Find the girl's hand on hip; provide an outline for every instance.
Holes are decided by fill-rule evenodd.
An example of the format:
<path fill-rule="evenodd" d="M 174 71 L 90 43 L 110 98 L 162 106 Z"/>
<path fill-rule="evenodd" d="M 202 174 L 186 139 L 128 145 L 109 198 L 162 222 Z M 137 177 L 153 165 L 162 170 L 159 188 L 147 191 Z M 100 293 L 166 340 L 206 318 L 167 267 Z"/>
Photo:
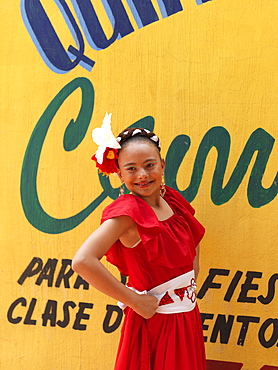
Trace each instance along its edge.
<path fill-rule="evenodd" d="M 156 297 L 148 295 L 141 295 L 137 294 L 138 297 L 137 297 L 136 301 L 133 306 L 133 310 L 141 316 L 146 319 L 150 319 L 156 312 L 156 310 L 158 307 L 158 300 Z"/>

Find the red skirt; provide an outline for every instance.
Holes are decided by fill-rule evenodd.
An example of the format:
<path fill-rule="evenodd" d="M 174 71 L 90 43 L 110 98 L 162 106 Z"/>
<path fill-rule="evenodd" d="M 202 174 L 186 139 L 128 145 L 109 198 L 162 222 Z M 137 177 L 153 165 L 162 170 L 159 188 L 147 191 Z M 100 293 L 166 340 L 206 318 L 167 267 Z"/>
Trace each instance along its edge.
<path fill-rule="evenodd" d="M 150 319 L 146 320 L 129 308 L 125 308 L 125 317 L 123 325 L 115 367 L 116 370 L 206 370 L 206 364 L 204 342 L 200 314 L 197 305 L 192 311 L 188 312 L 169 314 L 161 314 L 157 313 Z"/>

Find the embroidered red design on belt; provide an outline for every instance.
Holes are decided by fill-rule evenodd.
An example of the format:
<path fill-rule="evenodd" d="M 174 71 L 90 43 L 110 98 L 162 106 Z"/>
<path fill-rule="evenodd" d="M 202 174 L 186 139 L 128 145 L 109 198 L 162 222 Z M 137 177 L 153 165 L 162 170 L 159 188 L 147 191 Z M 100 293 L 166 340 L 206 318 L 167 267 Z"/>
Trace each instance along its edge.
<path fill-rule="evenodd" d="M 160 299 L 159 306 L 166 305 L 174 302 L 174 301 L 170 296 L 167 290 L 166 292 L 162 298 Z"/>
<path fill-rule="evenodd" d="M 188 286 L 175 289 L 174 290 L 174 294 L 178 296 L 180 299 L 180 301 L 183 301 L 185 296 L 185 292 L 186 292 L 186 296 L 193 304 L 196 300 L 196 283 L 194 278 L 192 278 L 189 285 Z M 162 298 L 160 299 L 159 306 L 166 305 L 173 303 L 174 303 L 174 301 L 169 294 L 169 293 L 167 290 L 166 292 Z"/>
<path fill-rule="evenodd" d="M 196 294 L 197 296 L 196 288 L 197 290 L 195 279 L 193 278 L 191 279 L 191 283 L 190 285 L 186 287 L 187 297 L 187 298 L 191 300 L 193 304 L 196 300 Z"/>
<path fill-rule="evenodd" d="M 196 300 L 196 283 L 194 278 L 192 278 L 189 286 L 180 288 L 174 290 L 174 293 L 179 297 L 181 301 L 183 301 L 185 294 L 186 291 L 187 298 L 191 300 L 193 304 Z"/>
<path fill-rule="evenodd" d="M 182 287 L 184 288 L 179 288 L 174 290 L 174 292 L 178 297 L 179 295 L 180 300 L 183 301 L 185 293 L 185 290 L 188 288 L 186 287 Z"/>

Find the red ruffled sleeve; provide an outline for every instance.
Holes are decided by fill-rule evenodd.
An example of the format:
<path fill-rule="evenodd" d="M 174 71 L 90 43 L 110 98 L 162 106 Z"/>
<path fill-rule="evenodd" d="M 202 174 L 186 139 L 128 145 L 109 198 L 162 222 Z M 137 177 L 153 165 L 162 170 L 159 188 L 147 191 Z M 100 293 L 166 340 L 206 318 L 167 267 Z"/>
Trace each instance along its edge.
<path fill-rule="evenodd" d="M 205 232 L 205 229 L 200 223 L 194 216 L 195 210 L 187 200 L 177 191 L 173 189 L 166 186 L 167 191 L 164 198 L 171 207 L 173 211 L 181 215 L 185 219 L 189 226 L 191 235 L 194 242 L 194 247 L 196 247 L 199 243 L 203 237 Z"/>
<path fill-rule="evenodd" d="M 104 209 L 101 221 L 102 222 L 106 221 L 105 220 L 124 215 L 131 217 L 137 225 L 138 231 L 142 240 L 144 244 L 151 239 L 160 232 L 160 225 L 158 220 L 155 214 L 150 206 L 144 201 L 140 198 L 129 194 L 127 195 L 123 195 L 119 197 L 108 206 Z"/>
<path fill-rule="evenodd" d="M 153 210 L 145 201 L 140 198 L 130 194 L 126 195 L 122 195 L 105 208 L 102 215 L 101 223 L 109 219 L 124 215 L 131 217 L 137 225 L 137 228 L 143 245 L 147 246 L 147 252 L 151 261 L 157 254 L 156 243 L 151 243 L 151 240 L 155 238 L 160 232 L 161 230 L 160 224 Z M 107 260 L 118 268 L 122 274 L 127 275 L 128 267 L 126 266 L 126 262 L 120 241 L 113 244 L 106 254 Z"/>

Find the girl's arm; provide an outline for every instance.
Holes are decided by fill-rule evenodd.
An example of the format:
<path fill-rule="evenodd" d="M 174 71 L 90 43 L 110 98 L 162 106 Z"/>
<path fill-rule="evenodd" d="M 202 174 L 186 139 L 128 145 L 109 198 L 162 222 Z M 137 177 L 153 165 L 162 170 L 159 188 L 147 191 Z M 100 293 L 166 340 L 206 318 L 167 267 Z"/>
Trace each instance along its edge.
<path fill-rule="evenodd" d="M 103 265 L 100 260 L 109 249 L 113 243 L 117 240 L 130 228 L 134 225 L 134 221 L 128 216 L 120 216 L 106 221 L 98 228 L 94 231 L 82 245 L 75 255 L 72 262 L 72 269 L 91 285 L 103 293 L 117 300 L 122 302 L 133 309 L 139 314 L 145 318 L 149 318 L 153 316 L 158 306 L 157 298 L 146 295 L 140 295 L 127 288 L 110 273 Z"/>
<path fill-rule="evenodd" d="M 196 281 L 199 273 L 199 245 L 197 245 L 196 250 L 196 255 L 193 262 L 193 266 L 195 274 L 195 279 Z"/>

